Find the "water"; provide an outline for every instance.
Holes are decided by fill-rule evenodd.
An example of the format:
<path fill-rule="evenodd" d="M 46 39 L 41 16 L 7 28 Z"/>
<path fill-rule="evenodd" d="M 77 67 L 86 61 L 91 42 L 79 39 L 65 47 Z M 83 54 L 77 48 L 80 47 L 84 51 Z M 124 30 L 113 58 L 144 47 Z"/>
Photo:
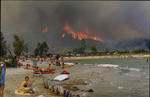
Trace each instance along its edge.
<path fill-rule="evenodd" d="M 147 61 L 146 63 L 146 58 L 139 59 L 135 58 L 102 58 L 98 59 L 84 59 L 72 60 L 66 61 L 69 62 L 77 62 L 81 64 L 115 64 L 120 66 L 121 67 L 125 67 L 138 68 L 145 69 L 149 69 L 149 65 Z"/>
<path fill-rule="evenodd" d="M 147 61 L 146 63 L 146 58 L 102 58 L 98 59 L 86 59 L 70 60 L 66 62 L 77 62 L 82 65 L 86 66 L 86 70 L 89 66 L 83 64 L 113 64 L 118 65 L 123 69 L 110 70 L 110 72 L 108 68 L 107 73 L 103 74 L 103 73 L 99 75 L 103 76 L 104 81 L 100 81 L 100 78 L 97 76 L 96 82 L 93 81 L 93 83 L 89 84 L 89 87 L 91 87 L 94 89 L 94 93 L 88 94 L 91 95 L 86 97 L 149 97 L 149 65 Z M 99 72 L 99 70 L 103 71 L 97 67 L 94 68 L 95 72 Z"/>

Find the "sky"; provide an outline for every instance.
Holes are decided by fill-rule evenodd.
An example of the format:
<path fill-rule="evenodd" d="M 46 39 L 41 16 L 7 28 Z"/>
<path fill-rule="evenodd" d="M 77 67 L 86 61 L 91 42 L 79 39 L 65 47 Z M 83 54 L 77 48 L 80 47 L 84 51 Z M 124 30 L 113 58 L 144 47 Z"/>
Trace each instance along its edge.
<path fill-rule="evenodd" d="M 72 34 L 67 33 L 67 31 L 63 29 L 67 21 L 70 27 L 75 33 L 80 32 L 83 34 L 88 29 L 89 37 L 100 37 L 103 41 L 103 43 L 118 43 L 116 42 L 132 39 L 149 38 L 150 32 L 150 2 L 146 1 L 104 1 L 65 1 L 28 1 L 2 1 L 1 12 L 1 30 L 4 34 L 9 43 L 13 40 L 13 34 L 17 34 L 28 40 L 27 41 L 34 44 L 40 41 L 44 40 L 53 45 L 58 44 L 65 44 L 62 38 L 62 34 L 68 35 L 68 42 L 72 38 Z M 71 45 L 72 43 L 67 45 Z"/>

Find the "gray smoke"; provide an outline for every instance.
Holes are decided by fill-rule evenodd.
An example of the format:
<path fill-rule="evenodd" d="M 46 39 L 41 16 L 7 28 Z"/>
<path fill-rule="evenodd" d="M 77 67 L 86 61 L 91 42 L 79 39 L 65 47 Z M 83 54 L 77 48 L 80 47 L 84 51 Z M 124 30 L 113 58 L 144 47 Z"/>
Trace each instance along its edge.
<path fill-rule="evenodd" d="M 79 41 L 74 40 L 69 36 L 64 39 L 61 38 L 61 34 L 66 32 L 62 30 L 63 26 L 65 25 L 65 21 L 68 20 L 71 27 L 76 31 L 83 32 L 88 27 L 90 33 L 94 34 L 94 35 L 102 37 L 105 43 L 115 43 L 126 40 L 130 39 L 149 38 L 150 31 L 149 27 L 150 19 L 150 2 L 140 2 L 134 1 L 130 2 L 126 1 L 122 2 L 116 1 L 118 2 L 112 1 L 107 2 L 103 1 L 96 1 L 92 2 L 86 1 L 83 2 L 79 1 L 73 2 L 56 1 L 58 2 L 50 1 L 37 1 L 39 2 L 33 1 L 12 1 L 14 2 L 6 1 L 2 1 L 2 14 L 1 18 L 2 22 L 1 29 L 4 33 L 10 43 L 12 41 L 12 37 L 14 33 L 18 34 L 25 38 L 30 44 L 35 45 L 37 42 L 45 40 L 50 44 L 48 45 L 60 46 L 64 45 L 69 47 L 72 46 L 74 47 L 79 44 Z M 42 30 L 47 26 L 49 31 L 46 33 L 42 33 Z M 74 43 L 74 45 L 71 44 Z"/>

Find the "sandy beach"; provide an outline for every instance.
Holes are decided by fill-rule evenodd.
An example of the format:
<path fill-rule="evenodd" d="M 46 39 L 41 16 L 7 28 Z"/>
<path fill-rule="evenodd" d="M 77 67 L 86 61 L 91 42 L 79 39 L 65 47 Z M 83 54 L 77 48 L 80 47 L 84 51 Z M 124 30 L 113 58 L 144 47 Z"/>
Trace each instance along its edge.
<path fill-rule="evenodd" d="M 58 75 L 60 75 L 60 72 L 63 70 L 70 72 L 69 76 L 69 80 L 64 81 L 62 82 L 58 82 L 56 81 L 57 84 L 61 85 L 67 89 L 71 90 L 74 94 L 78 94 L 82 97 L 149 97 L 149 70 L 143 71 L 145 70 L 139 70 L 141 71 L 136 70 L 132 70 L 115 68 L 105 68 L 97 67 L 93 65 L 85 64 L 78 64 L 71 67 L 68 67 L 63 69 L 59 67 L 54 66 L 51 68 L 56 69 L 56 73 L 54 74 L 44 74 L 43 76 L 47 77 L 51 79 L 52 79 Z M 40 95 L 44 95 L 44 97 L 62 97 L 50 92 L 50 90 L 49 89 L 45 89 L 43 85 L 43 80 L 39 77 L 34 77 L 35 81 L 33 85 L 33 87 L 36 91 L 36 93 L 32 95 L 28 96 L 17 95 L 15 94 L 15 90 L 19 88 L 21 83 L 26 75 L 33 77 L 33 71 L 29 70 L 25 70 L 22 66 L 21 68 L 8 68 L 7 70 L 6 77 L 6 81 L 5 92 L 4 97 L 37 97 Z M 38 64 L 38 66 L 42 68 L 47 66 L 48 65 Z M 88 90 L 91 89 L 95 92 L 88 92 L 85 90 Z M 72 88 L 76 88 L 78 90 L 72 90 Z M 88 56 L 84 59 L 89 58 Z M 70 58 L 73 59 L 75 59 L 74 58 Z"/>
<path fill-rule="evenodd" d="M 50 92 L 48 92 L 48 90 L 44 88 L 43 84 L 43 80 L 40 78 L 36 77 L 36 79 L 34 76 L 35 82 L 33 83 L 33 87 L 36 91 L 36 93 L 32 95 L 25 96 L 23 95 L 19 95 L 15 94 L 15 90 L 20 88 L 20 85 L 23 80 L 24 82 L 24 77 L 26 76 L 33 77 L 33 71 L 29 70 L 26 70 L 22 68 L 8 68 L 7 71 L 6 75 L 6 79 L 5 92 L 4 97 L 38 97 L 40 95 L 44 95 L 46 97 L 59 97 L 54 94 Z"/>

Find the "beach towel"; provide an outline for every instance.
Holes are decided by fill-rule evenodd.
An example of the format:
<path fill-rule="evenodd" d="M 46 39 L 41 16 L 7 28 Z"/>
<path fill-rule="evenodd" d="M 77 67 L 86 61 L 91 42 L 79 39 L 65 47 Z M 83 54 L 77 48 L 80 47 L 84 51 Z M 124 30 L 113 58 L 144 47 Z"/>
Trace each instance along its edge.
<path fill-rule="evenodd" d="M 19 89 L 15 90 L 15 94 L 20 95 L 30 95 L 32 94 L 26 92 L 31 88 L 26 88 L 24 89 Z"/>

